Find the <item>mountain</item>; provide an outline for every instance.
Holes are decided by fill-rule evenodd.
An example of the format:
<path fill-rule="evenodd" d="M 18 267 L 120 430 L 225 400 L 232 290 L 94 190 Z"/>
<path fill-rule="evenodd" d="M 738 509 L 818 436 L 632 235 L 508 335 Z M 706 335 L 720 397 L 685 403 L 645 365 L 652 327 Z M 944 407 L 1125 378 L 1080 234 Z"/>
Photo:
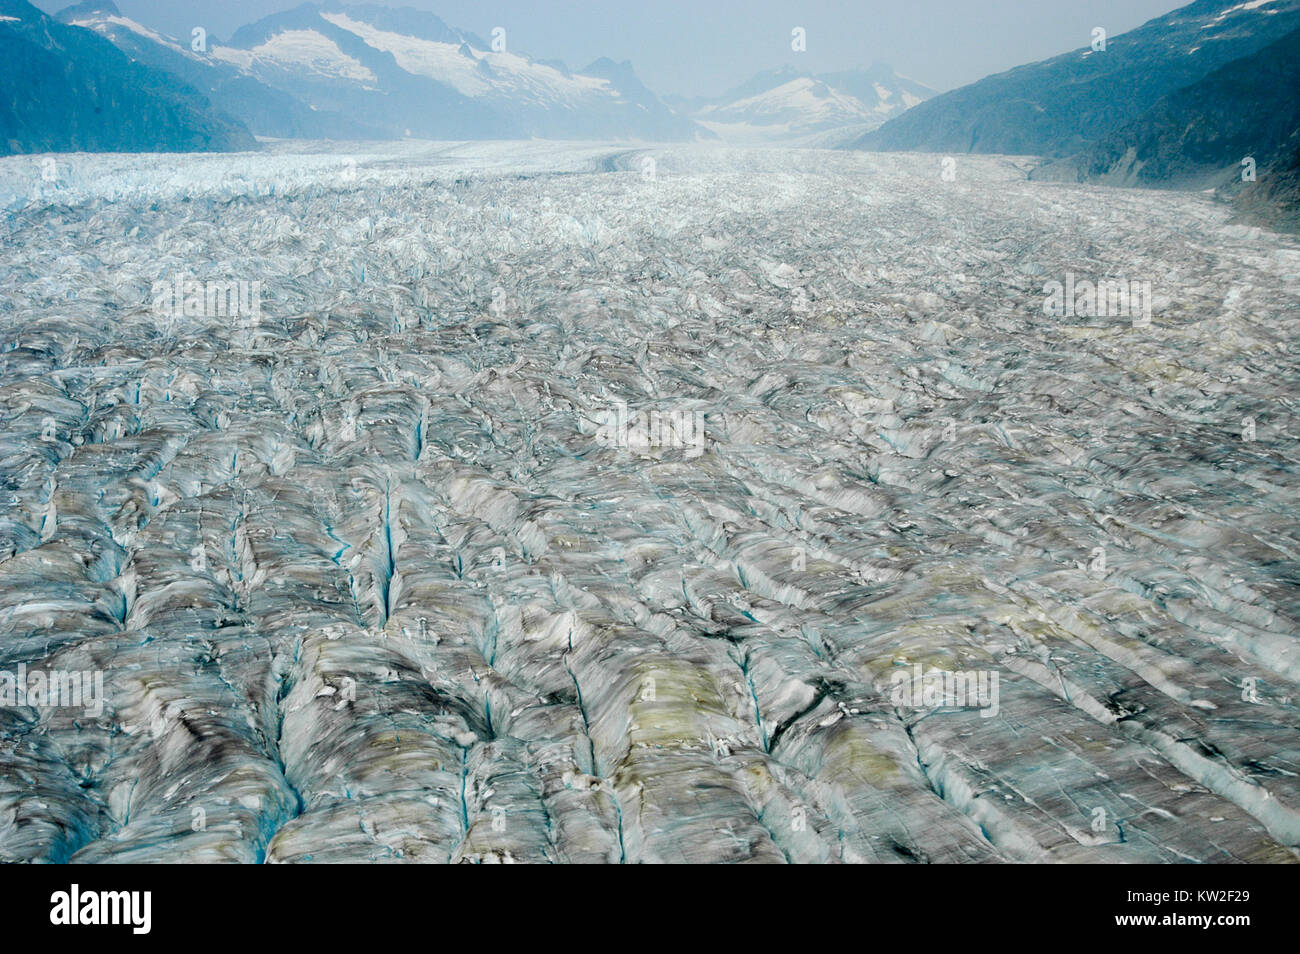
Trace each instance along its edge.
<path fill-rule="evenodd" d="M 243 119 L 259 135 L 280 137 L 481 139 L 534 137 L 584 139 L 623 138 L 677 140 L 694 138 L 703 131 L 667 107 L 638 80 L 630 64 L 599 60 L 578 74 L 559 63 L 544 63 L 494 46 L 476 35 L 453 28 L 431 13 L 372 5 L 306 4 L 241 27 L 226 43 L 208 36 L 205 50 L 198 50 L 121 16 L 112 3 L 92 2 L 63 12 L 63 18 L 101 34 L 134 59 L 167 71 L 206 92 L 218 105 Z"/>
<path fill-rule="evenodd" d="M 314 110 L 290 94 L 262 83 L 244 70 L 221 59 L 206 50 L 193 50 L 189 38 L 182 42 L 123 16 L 111 0 L 88 0 L 57 13 L 59 21 L 92 30 L 106 38 L 133 60 L 170 74 L 203 92 L 214 105 L 229 115 L 238 116 L 255 135 L 276 138 L 333 138 L 354 139 L 378 136 L 380 130 L 339 114 Z"/>
<path fill-rule="evenodd" d="M 853 146 L 866 149 L 1031 154 L 1058 158 L 1075 155 L 1153 109 L 1164 97 L 1190 86 L 1223 66 L 1258 52 L 1300 26 L 1300 0 L 1199 0 L 1107 41 L 1104 51 L 1089 47 L 1002 73 L 927 101 L 857 140 Z"/>
<path fill-rule="evenodd" d="M 699 100 L 689 103 L 692 119 L 726 140 L 747 142 L 799 141 L 808 143 L 838 136 L 841 141 L 874 128 L 934 95 L 934 90 L 897 75 L 886 65 L 874 64 L 869 70 L 816 74 L 786 68 L 760 73 L 744 84 L 712 100 Z"/>
<path fill-rule="evenodd" d="M 1300 127 L 1300 32 L 1299 28 L 1257 52 L 1220 67 L 1194 83 L 1164 96 L 1151 108 L 1084 149 L 1079 155 L 1038 168 L 1035 178 L 1199 189 L 1220 186 L 1252 188 L 1242 180 L 1242 158 L 1251 157 L 1256 167 L 1256 182 L 1264 180 L 1274 163 L 1284 158 Z"/>
<path fill-rule="evenodd" d="M 258 148 L 255 140 L 245 125 L 214 108 L 200 91 L 169 74 L 133 60 L 106 39 L 47 16 L 25 0 L 0 0 L 0 154 L 64 151 L 226 151 Z"/>

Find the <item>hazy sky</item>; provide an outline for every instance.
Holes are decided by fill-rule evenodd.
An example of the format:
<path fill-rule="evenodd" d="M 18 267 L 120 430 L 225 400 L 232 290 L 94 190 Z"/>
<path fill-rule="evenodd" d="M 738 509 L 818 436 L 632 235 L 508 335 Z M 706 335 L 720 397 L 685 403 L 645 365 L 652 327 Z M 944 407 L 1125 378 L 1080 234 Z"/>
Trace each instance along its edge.
<path fill-rule="evenodd" d="M 941 90 L 963 85 L 986 75 L 1087 45 L 1093 26 L 1103 26 L 1113 36 L 1183 4 L 1187 0 L 807 0 L 798 3 L 775 0 L 393 0 L 386 5 L 431 10 L 449 24 L 487 37 L 495 26 L 505 27 L 510 49 L 541 59 L 561 59 L 577 69 L 602 55 L 631 61 L 645 83 L 660 94 L 715 95 L 762 70 L 787 64 L 817 72 L 857 68 L 878 59 L 889 63 L 900 73 Z M 221 38 L 266 14 L 298 6 L 301 0 L 115 0 L 124 15 L 173 35 L 187 35 L 193 26 L 202 26 Z M 807 30 L 807 53 L 792 53 L 789 32 L 797 25 Z M 37 5 L 51 13 L 68 5 L 68 0 L 38 0 Z"/>

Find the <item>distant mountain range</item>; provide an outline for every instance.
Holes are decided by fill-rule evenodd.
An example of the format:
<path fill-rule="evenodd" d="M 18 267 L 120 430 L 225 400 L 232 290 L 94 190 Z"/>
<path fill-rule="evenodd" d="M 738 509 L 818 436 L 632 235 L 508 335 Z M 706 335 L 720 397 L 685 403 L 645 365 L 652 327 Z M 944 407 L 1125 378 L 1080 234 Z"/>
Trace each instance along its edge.
<path fill-rule="evenodd" d="M 1220 188 L 1242 206 L 1278 224 L 1300 219 L 1297 150 L 1300 145 L 1300 0 L 1200 0 L 1108 40 L 1104 50 L 1090 47 L 996 75 L 934 98 L 854 141 L 853 147 L 889 151 L 965 152 L 1040 155 L 1050 160 L 1030 173 L 1036 179 L 1172 188 Z M 1242 160 L 1250 157 L 1256 181 L 1242 181 Z"/>
<path fill-rule="evenodd" d="M 868 131 L 935 95 L 934 90 L 899 75 L 885 64 L 873 64 L 868 70 L 815 74 L 787 68 L 762 72 L 744 84 L 716 98 L 672 101 L 699 123 L 725 140 L 741 142 L 797 142 L 810 145 L 838 145 Z"/>
<path fill-rule="evenodd" d="M 880 64 L 859 72 L 812 74 L 787 69 L 764 73 L 718 98 L 665 103 L 640 81 L 630 63 L 601 58 L 576 72 L 560 62 L 535 60 L 510 50 L 503 35 L 488 40 L 450 26 L 431 13 L 372 4 L 308 3 L 242 27 L 227 41 L 207 34 L 174 38 L 124 16 L 111 0 L 84 0 L 50 18 L 23 0 L 0 0 L 0 51 L 11 53 L 0 67 L 0 150 L 7 152 L 138 149 L 155 151 L 257 149 L 256 137 L 356 140 L 410 137 L 445 139 L 532 138 L 668 141 L 723 138 L 733 141 L 841 145 L 935 94 Z"/>
<path fill-rule="evenodd" d="M 135 60 L 103 38 L 91 32 L 60 23 L 23 0 L 0 0 L 0 154 L 58 151 L 227 151 L 256 148 L 256 141 L 242 123 L 214 108 L 201 92 L 172 75 Z"/>
<path fill-rule="evenodd" d="M 431 13 L 373 5 L 305 4 L 241 28 L 225 43 L 209 35 L 197 50 L 189 38 L 173 39 L 122 16 L 112 2 L 91 0 L 59 13 L 61 21 L 98 33 L 138 62 L 168 73 L 203 92 L 217 110 L 239 118 L 258 136 L 286 138 L 530 138 L 685 140 L 708 134 L 666 106 L 640 82 L 630 64 L 601 59 L 577 73 L 560 63 L 541 63 L 452 27 Z"/>
<path fill-rule="evenodd" d="M 111 0 L 85 0 L 51 18 L 24 0 L 0 0 L 0 154 L 58 151 L 225 151 L 259 149 L 257 139 L 529 138 L 671 141 L 716 138 L 734 142 L 897 150 L 1023 154 L 1045 157 L 1031 178 L 1134 186 L 1216 189 L 1252 216 L 1283 227 L 1300 228 L 1300 0 L 1198 0 L 1105 42 L 1011 70 L 941 95 L 879 63 L 859 71 L 813 73 L 786 68 L 764 72 L 716 98 L 662 100 L 641 82 L 629 63 L 600 58 L 581 71 L 512 52 L 501 35 L 486 40 L 422 11 L 326 0 L 272 15 L 240 29 L 226 42 L 212 36 L 173 38 L 122 15 Z"/>

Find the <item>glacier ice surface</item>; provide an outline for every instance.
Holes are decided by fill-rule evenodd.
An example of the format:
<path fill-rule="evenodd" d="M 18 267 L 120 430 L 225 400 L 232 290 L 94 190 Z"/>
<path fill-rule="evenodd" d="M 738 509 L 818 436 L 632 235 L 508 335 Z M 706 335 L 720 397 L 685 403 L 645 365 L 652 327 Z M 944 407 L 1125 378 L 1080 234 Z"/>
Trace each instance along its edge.
<path fill-rule="evenodd" d="M 1296 353 L 1300 250 L 1294 239 L 1236 226 L 1207 197 L 1026 182 L 1022 160 L 681 146 L 403 142 L 338 148 L 277 144 L 268 155 L 0 159 L 0 492 L 0 672 L 99 673 L 103 706 L 0 705 L 0 860 L 13 861 L 991 862 L 1295 861 L 1300 835 Z M 1151 283 L 1153 318 L 1044 314 L 1044 285 L 1070 277 Z M 240 281 L 256 292 L 256 314 L 222 315 L 206 293 Z M 176 278 L 203 288 L 194 308 L 156 306 Z"/>

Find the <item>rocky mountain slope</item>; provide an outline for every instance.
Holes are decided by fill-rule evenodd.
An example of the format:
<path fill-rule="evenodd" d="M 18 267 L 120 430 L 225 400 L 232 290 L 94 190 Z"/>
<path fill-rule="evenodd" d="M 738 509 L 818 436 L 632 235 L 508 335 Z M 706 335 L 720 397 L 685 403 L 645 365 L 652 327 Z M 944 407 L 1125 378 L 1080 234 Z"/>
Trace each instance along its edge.
<path fill-rule="evenodd" d="M 1300 125 L 1300 28 L 1255 53 L 1227 64 L 1189 86 L 1164 96 L 1151 109 L 1095 142 L 1077 156 L 1039 168 L 1034 174 L 1046 178 L 1070 177 L 1109 184 L 1201 188 L 1242 181 L 1242 160 L 1249 157 L 1258 171 L 1279 159 Z"/>
<path fill-rule="evenodd" d="M 867 149 L 994 153 L 1054 157 L 1074 156 L 1134 122 L 1169 96 L 1196 83 L 1220 68 L 1256 53 L 1300 27 L 1300 0 L 1198 0 L 1119 36 L 1108 37 L 1104 51 L 1087 47 L 1088 37 L 1079 37 L 1082 49 L 992 76 L 932 99 L 857 140 L 856 146 Z"/>

